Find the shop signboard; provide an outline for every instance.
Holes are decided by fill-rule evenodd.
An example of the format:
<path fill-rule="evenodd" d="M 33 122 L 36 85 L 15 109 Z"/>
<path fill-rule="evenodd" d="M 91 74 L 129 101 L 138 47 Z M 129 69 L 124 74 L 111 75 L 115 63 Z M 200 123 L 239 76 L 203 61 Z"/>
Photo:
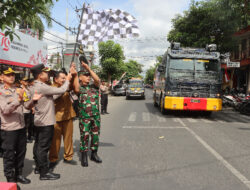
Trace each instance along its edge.
<path fill-rule="evenodd" d="M 47 53 L 47 45 L 46 43 L 35 38 L 29 35 L 21 33 L 22 32 L 16 31 L 16 32 L 20 39 L 18 39 L 18 37 L 14 36 L 14 38 L 12 42 L 11 42 L 9 37 L 7 36 L 0 30 L 0 63 L 3 64 L 25 67 L 29 68 L 35 66 L 33 65 L 42 64 L 47 65 L 48 56 Z"/>
<path fill-rule="evenodd" d="M 227 67 L 230 68 L 240 68 L 240 62 L 233 62 L 229 61 L 228 63 L 227 61 Z"/>

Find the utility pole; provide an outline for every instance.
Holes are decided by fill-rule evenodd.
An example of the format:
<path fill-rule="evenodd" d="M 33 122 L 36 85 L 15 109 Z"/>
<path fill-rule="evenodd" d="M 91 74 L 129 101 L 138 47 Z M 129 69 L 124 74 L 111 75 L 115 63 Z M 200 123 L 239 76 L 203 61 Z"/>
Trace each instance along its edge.
<path fill-rule="evenodd" d="M 78 28 L 77 37 L 76 35 L 76 40 L 75 44 L 72 58 L 72 63 L 74 60 L 76 51 L 76 47 L 78 44 L 78 39 L 80 31 L 81 23 L 84 11 L 85 5 L 85 4 L 84 2 L 82 9 L 81 17 L 80 18 L 80 22 Z M 84 55 L 84 50 L 83 52 L 83 56 L 86 57 L 85 53 Z M 87 63 L 88 64 L 89 64 L 88 60 Z"/>

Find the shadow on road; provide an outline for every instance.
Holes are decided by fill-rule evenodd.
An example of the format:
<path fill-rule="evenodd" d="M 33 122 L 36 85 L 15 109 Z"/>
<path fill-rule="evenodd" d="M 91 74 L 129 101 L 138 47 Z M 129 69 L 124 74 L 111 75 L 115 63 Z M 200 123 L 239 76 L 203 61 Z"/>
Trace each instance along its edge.
<path fill-rule="evenodd" d="M 35 167 L 35 165 L 34 160 L 30 160 L 25 158 L 24 163 L 23 173 L 25 177 L 31 174 L 33 171 Z M 34 168 L 33 166 L 34 164 Z"/>

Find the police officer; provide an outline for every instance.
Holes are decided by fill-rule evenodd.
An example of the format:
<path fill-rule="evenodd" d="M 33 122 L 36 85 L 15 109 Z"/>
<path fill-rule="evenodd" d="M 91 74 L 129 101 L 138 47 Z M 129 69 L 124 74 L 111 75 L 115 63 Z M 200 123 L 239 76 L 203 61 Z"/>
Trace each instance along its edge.
<path fill-rule="evenodd" d="M 35 81 L 33 87 L 34 92 L 38 92 L 38 93 L 42 94 L 42 98 L 35 104 L 34 123 L 36 129 L 36 133 L 34 146 L 33 150 L 35 162 L 36 164 L 35 173 L 40 173 L 40 180 L 55 180 L 60 178 L 60 174 L 53 173 L 49 170 L 48 161 L 48 152 L 50 148 L 53 136 L 54 130 L 54 124 L 56 123 L 55 116 L 55 108 L 54 103 L 53 96 L 59 96 L 63 94 L 67 90 L 69 85 L 69 81 L 71 80 L 71 74 L 67 75 L 65 83 L 59 88 L 50 86 L 47 83 L 49 79 L 49 74 L 48 76 L 49 69 L 44 66 L 42 63 L 31 68 L 31 71 L 34 77 Z"/>
<path fill-rule="evenodd" d="M 15 77 L 15 71 L 10 68 L 4 68 L 3 73 L 3 78 L 4 86 L 0 90 L 0 107 L 1 129 L 1 136 L 3 141 L 2 143 L 2 147 L 4 151 L 3 157 L 4 169 L 4 173 L 6 177 L 8 182 L 19 182 L 23 184 L 27 184 L 31 181 L 22 175 L 22 170 L 24 166 L 24 160 L 26 152 L 26 134 L 24 122 L 23 108 L 24 102 L 24 92 L 22 89 L 18 89 L 14 87 Z M 32 100 L 29 102 L 37 101 L 41 96 L 35 93 Z"/>
<path fill-rule="evenodd" d="M 87 156 L 89 140 L 89 135 L 91 135 L 91 143 L 90 148 L 92 152 L 91 155 L 91 160 L 97 163 L 103 162 L 97 154 L 99 144 L 100 126 L 100 122 L 99 99 L 99 93 L 100 79 L 90 68 L 84 61 L 81 61 L 82 67 L 85 69 L 79 72 L 79 79 L 81 84 L 80 88 L 79 97 L 79 119 L 80 137 L 80 151 L 82 155 L 81 160 L 81 164 L 84 168 L 88 166 L 88 158 Z M 95 83 L 89 84 L 92 77 Z"/>

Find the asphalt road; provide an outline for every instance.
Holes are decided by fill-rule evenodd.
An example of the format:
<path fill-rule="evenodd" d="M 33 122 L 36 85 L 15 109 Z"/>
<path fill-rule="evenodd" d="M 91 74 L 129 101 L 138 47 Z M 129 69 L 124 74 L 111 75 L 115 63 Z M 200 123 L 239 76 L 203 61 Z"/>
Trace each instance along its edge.
<path fill-rule="evenodd" d="M 40 181 L 38 176 L 33 173 L 34 165 L 32 153 L 33 144 L 28 144 L 25 164 L 24 173 L 32 182 L 27 185 L 20 185 L 22 190 L 48 190 L 52 189 L 65 190 L 135 190 L 167 190 L 246 190 L 250 189 L 250 132 L 249 117 L 240 114 L 231 110 L 224 110 L 207 117 L 196 114 L 172 113 L 168 115 L 161 115 L 158 109 L 153 106 L 152 99 L 152 90 L 147 89 L 146 100 L 125 100 L 125 96 L 110 97 L 109 100 L 108 110 L 111 114 L 102 116 L 102 124 L 100 142 L 99 154 L 103 160 L 103 164 L 97 164 L 93 162 L 89 161 L 89 167 L 85 168 L 81 167 L 79 159 L 79 132 L 77 120 L 75 121 L 74 134 L 74 151 L 75 149 L 74 159 L 79 163 L 73 166 L 65 164 L 62 159 L 63 149 L 61 149 L 61 160 L 55 169 L 56 172 L 61 174 L 61 179 L 54 181 Z M 0 159 L 0 181 L 4 181 L 2 159 Z"/>

